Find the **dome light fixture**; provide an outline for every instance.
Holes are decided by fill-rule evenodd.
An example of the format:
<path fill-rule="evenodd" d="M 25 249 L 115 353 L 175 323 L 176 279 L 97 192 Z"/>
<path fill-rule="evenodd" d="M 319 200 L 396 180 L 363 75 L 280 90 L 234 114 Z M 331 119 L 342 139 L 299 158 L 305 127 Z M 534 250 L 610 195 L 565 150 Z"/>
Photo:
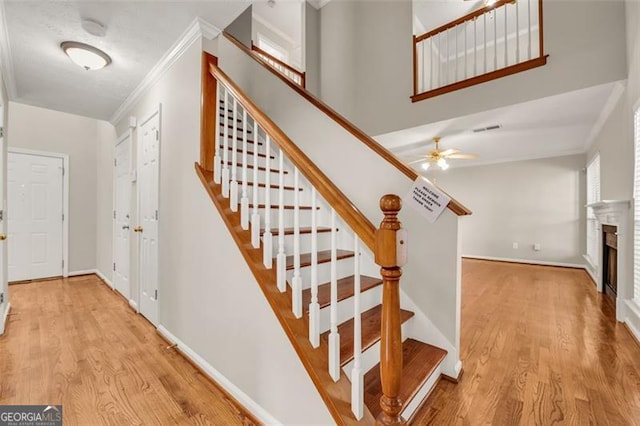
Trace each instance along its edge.
<path fill-rule="evenodd" d="M 110 57 L 104 52 L 90 45 L 73 41 L 64 41 L 60 46 L 65 53 L 72 61 L 86 70 L 95 70 L 100 69 L 108 65 L 112 62 Z"/>

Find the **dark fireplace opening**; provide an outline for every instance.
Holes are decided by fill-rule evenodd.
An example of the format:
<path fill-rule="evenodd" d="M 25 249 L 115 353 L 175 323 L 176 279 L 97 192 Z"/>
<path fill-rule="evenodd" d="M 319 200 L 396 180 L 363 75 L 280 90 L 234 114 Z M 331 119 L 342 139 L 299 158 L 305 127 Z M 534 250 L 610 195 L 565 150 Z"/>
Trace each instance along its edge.
<path fill-rule="evenodd" d="M 603 290 L 605 295 L 612 301 L 615 306 L 617 295 L 617 228 L 616 226 L 606 225 L 602 225 L 603 237 L 602 239 L 603 243 Z"/>

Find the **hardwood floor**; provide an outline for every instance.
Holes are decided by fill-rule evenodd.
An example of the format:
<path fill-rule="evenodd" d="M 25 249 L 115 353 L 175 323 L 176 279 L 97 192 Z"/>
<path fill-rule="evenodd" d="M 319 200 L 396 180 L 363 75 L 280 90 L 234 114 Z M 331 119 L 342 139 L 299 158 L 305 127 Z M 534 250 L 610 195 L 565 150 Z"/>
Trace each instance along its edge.
<path fill-rule="evenodd" d="M 12 308 L 5 335 L 0 338 L 0 404 L 62 404 L 65 425 L 164 425 L 174 424 L 251 425 L 258 423 L 246 411 L 172 349 L 166 350 L 167 343 L 156 334 L 152 325 L 131 310 L 125 300 L 112 291 L 94 275 L 9 286 Z"/>
<path fill-rule="evenodd" d="M 461 355 L 465 372 L 458 385 L 441 380 L 413 422 L 417 425 L 617 425 L 640 425 L 640 347 L 623 325 L 616 322 L 613 305 L 601 294 L 597 293 L 592 282 L 582 270 L 483 261 L 464 259 L 463 264 Z"/>

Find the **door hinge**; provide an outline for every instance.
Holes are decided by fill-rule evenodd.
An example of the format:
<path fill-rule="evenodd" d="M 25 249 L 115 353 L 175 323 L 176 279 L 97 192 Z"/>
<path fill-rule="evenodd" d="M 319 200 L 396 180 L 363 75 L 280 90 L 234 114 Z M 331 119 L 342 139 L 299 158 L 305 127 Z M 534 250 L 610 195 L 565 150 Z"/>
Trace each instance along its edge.
<path fill-rule="evenodd" d="M 66 168 L 62 167 L 62 175 L 64 178 L 65 174 L 65 169 Z"/>
<path fill-rule="evenodd" d="M 160 140 L 159 139 L 159 130 L 156 130 L 156 141 Z"/>
<path fill-rule="evenodd" d="M 156 210 L 155 213 L 155 220 L 158 220 L 158 210 Z"/>
<path fill-rule="evenodd" d="M 114 209 L 113 214 L 113 218 L 116 219 L 116 212 Z"/>
<path fill-rule="evenodd" d="M 2 210 L 0 210 L 0 221 L 3 221 L 4 219 L 4 211 Z"/>
<path fill-rule="evenodd" d="M 116 271 L 116 264 L 114 261 L 113 266 L 113 271 Z"/>
<path fill-rule="evenodd" d="M 62 267 L 64 270 L 64 264 L 65 266 L 64 258 L 61 262 Z"/>
<path fill-rule="evenodd" d="M 155 300 L 159 299 L 158 298 L 158 291 L 156 288 L 155 293 Z"/>
<path fill-rule="evenodd" d="M 64 213 L 62 213 L 61 217 L 62 215 L 62 221 L 66 220 L 65 219 Z"/>
<path fill-rule="evenodd" d="M 4 127 L 0 127 L 0 138 L 3 138 L 4 136 Z"/>

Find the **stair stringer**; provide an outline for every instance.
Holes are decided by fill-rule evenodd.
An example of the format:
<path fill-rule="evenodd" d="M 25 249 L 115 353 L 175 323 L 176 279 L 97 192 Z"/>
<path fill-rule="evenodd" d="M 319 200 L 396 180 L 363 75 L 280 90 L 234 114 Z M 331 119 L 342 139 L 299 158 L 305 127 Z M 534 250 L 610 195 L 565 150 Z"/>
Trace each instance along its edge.
<path fill-rule="evenodd" d="M 383 218 L 379 208 L 379 198 L 388 192 L 405 196 L 410 190 L 412 182 L 399 170 L 286 84 L 224 37 L 219 38 L 220 65 L 225 71 L 251 98 L 341 190 L 375 225 Z M 405 206 L 398 217 L 408 232 L 409 259 L 400 284 L 407 300 L 411 300 L 415 311 L 421 311 L 423 319 L 416 328 L 416 339 L 447 349 L 448 355 L 442 370 L 445 375 L 457 378 L 461 369 L 459 358 L 460 312 L 460 244 L 458 231 L 459 217 L 447 208 L 435 224 L 430 224 L 417 212 Z M 402 308 L 412 309 L 408 304 Z"/>

